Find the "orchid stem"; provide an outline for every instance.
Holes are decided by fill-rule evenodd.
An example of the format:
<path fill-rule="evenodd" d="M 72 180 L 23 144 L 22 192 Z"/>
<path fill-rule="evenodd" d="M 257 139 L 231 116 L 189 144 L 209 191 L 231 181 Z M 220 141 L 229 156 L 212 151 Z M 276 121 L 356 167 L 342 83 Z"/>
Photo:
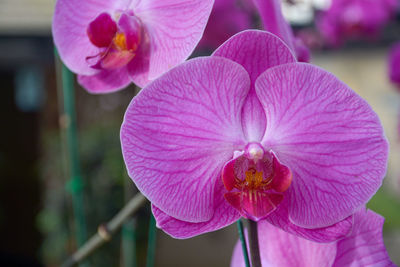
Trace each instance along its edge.
<path fill-rule="evenodd" d="M 154 217 L 152 213 L 150 215 L 149 227 L 148 238 L 148 245 L 146 263 L 146 267 L 153 267 L 154 265 L 155 258 L 156 240 L 156 222 Z"/>
<path fill-rule="evenodd" d="M 252 267 L 262 267 L 260 257 L 259 247 L 258 234 L 257 222 L 256 222 L 252 220 L 248 220 L 249 230 L 249 243 L 251 258 Z"/>
<path fill-rule="evenodd" d="M 57 86 L 62 88 L 63 104 L 63 110 L 60 119 L 62 129 L 65 131 L 66 143 L 66 152 L 68 159 L 69 174 L 70 178 L 67 184 L 67 186 L 70 190 L 72 197 L 72 206 L 74 214 L 74 218 L 77 244 L 79 246 L 83 245 L 87 237 L 85 211 L 84 205 L 83 186 L 84 184 L 81 173 L 78 138 L 75 103 L 75 88 L 74 83 L 75 79 L 74 75 L 59 59 L 57 49 L 54 50 L 56 61 L 58 80 Z M 85 266 L 89 266 L 88 262 L 81 264 Z"/>
<path fill-rule="evenodd" d="M 243 224 L 240 218 L 237 222 L 238 231 L 240 240 L 241 242 L 242 248 L 245 264 L 246 267 L 250 267 L 250 265 L 248 253 L 246 241 L 243 229 Z"/>

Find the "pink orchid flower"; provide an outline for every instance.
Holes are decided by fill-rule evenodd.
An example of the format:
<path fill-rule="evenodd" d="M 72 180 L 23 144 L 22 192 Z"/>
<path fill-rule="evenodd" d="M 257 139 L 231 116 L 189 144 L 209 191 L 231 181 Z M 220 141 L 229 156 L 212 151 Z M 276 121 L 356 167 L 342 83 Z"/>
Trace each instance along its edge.
<path fill-rule="evenodd" d="M 392 47 L 389 54 L 388 62 L 389 78 L 392 83 L 400 87 L 400 42 L 399 42 L 392 46 Z"/>
<path fill-rule="evenodd" d="M 352 215 L 360 206 L 365 204 L 380 186 L 386 171 L 388 145 L 378 118 L 367 103 L 333 75 L 315 66 L 304 63 L 297 63 L 291 50 L 275 35 L 262 31 L 248 30 L 235 35 L 216 50 L 213 56 L 193 59 L 171 70 L 147 86 L 133 99 L 126 112 L 121 129 L 121 140 L 124 159 L 130 176 L 140 190 L 153 204 L 152 208 L 158 226 L 173 237 L 186 238 L 219 229 L 233 223 L 242 216 L 256 221 L 265 220 L 278 227 L 306 238 L 323 242 L 335 240 L 345 236 L 351 229 Z"/>
<path fill-rule="evenodd" d="M 122 89 L 132 82 L 141 87 L 168 70 L 184 61 L 190 55 L 201 38 L 213 5 L 213 0 L 98 0 L 94 1 L 80 0 L 57 0 L 52 28 L 55 44 L 64 63 L 74 72 L 78 74 L 78 82 L 91 93 L 107 93 Z"/>
<path fill-rule="evenodd" d="M 321 33 L 328 43 L 333 46 L 340 46 L 346 39 L 364 37 L 375 37 L 386 23 L 393 17 L 399 4 L 397 0 L 332 0 L 331 7 L 327 10 L 322 12 L 317 19 L 317 25 Z"/>
<path fill-rule="evenodd" d="M 289 47 L 293 51 L 294 51 L 298 61 L 303 62 L 310 62 L 310 52 L 309 50 L 300 38 L 295 37 L 291 27 L 285 19 L 283 15 L 281 6 L 282 4 L 281 0 L 253 0 L 254 4 L 259 12 L 262 21 L 263 27 L 265 30 L 270 32 L 281 38 Z"/>
<path fill-rule="evenodd" d="M 290 234 L 264 222 L 258 223 L 258 231 L 260 251 L 262 266 L 297 267 L 336 267 L 357 266 L 384 267 L 395 266 L 391 261 L 386 251 L 382 236 L 382 230 L 384 218 L 370 210 L 363 209 L 354 214 L 354 226 L 350 235 L 336 242 L 328 243 L 316 243 Z M 231 262 L 231 267 L 240 267 L 245 266 L 241 244 L 238 242 L 235 247 Z"/>

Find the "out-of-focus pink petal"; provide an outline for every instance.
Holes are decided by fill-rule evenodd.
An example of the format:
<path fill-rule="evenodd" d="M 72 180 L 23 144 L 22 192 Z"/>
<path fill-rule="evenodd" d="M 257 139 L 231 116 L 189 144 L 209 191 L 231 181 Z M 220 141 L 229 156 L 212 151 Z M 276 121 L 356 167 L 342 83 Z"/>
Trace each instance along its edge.
<path fill-rule="evenodd" d="M 130 76 L 132 81 L 138 86 L 142 88 L 150 82 L 149 75 L 148 77 L 149 71 L 149 47 L 148 43 L 144 42 L 142 42 L 137 51 L 134 58 L 131 62 L 128 63 L 127 68 L 129 75 Z"/>
<path fill-rule="evenodd" d="M 240 218 L 240 214 L 231 206 L 226 201 L 223 196 L 225 191 L 222 184 L 222 180 L 218 179 L 216 183 L 216 187 L 214 190 L 214 201 L 215 211 L 213 217 L 209 221 L 198 223 L 192 223 L 179 220 L 169 216 L 153 205 L 152 206 L 152 210 L 157 222 L 157 226 L 173 237 L 181 239 L 188 238 L 220 229 L 229 225 L 236 221 Z"/>
<path fill-rule="evenodd" d="M 310 51 L 306 45 L 304 43 L 302 39 L 296 37 L 295 40 L 295 48 L 298 62 L 310 62 L 311 56 Z"/>
<path fill-rule="evenodd" d="M 291 234 L 307 239 L 317 242 L 325 243 L 328 242 L 332 242 L 345 237 L 349 234 L 352 229 L 353 225 L 353 216 L 350 216 L 343 220 L 327 227 L 321 228 L 309 229 L 300 227 L 290 222 L 289 217 L 289 205 L 287 197 L 285 198 L 274 212 L 271 213 L 265 220 L 275 226 Z"/>
<path fill-rule="evenodd" d="M 262 266 L 266 267 L 270 266 L 273 267 L 277 266 L 282 267 L 331 267 L 335 259 L 336 251 L 336 242 L 324 244 L 310 241 L 288 233 L 280 229 L 273 226 L 265 221 L 260 221 L 258 224 L 258 231 L 261 262 L 262 260 Z M 245 267 L 242 248 L 240 242 L 238 242 L 235 247 L 231 262 L 231 267 Z"/>
<path fill-rule="evenodd" d="M 188 58 L 201 38 L 213 5 L 214 0 L 165 0 L 161 1 L 151 0 L 139 2 L 134 11 L 136 16 L 140 18 L 149 36 L 151 45 L 150 50 L 149 80 L 154 79 L 171 68 L 182 62 Z"/>
<path fill-rule="evenodd" d="M 291 221 L 296 225 L 307 228 L 319 228 L 329 226 L 351 215 L 361 205 L 365 204 L 377 190 L 381 184 L 386 171 L 388 144 L 378 117 L 367 103 L 353 91 L 331 74 L 317 67 L 302 63 L 292 63 L 271 68 L 262 74 L 256 82 L 256 90 L 267 116 L 267 127 L 262 143 L 266 150 L 271 149 L 282 163 L 290 168 L 293 174 L 293 181 L 287 192 L 290 203 L 289 214 Z"/>
<path fill-rule="evenodd" d="M 82 75 L 78 75 L 78 80 L 79 84 L 83 87 L 89 92 L 95 94 L 101 94 L 113 92 L 118 91 L 128 86 L 132 82 L 125 68 L 122 68 L 117 70 L 103 70 L 97 74 L 89 76 Z"/>
<path fill-rule="evenodd" d="M 249 73 L 252 84 L 251 89 L 242 113 L 242 123 L 246 137 L 250 141 L 260 141 L 265 131 L 266 120 L 265 119 L 265 114 L 255 93 L 254 84 L 258 76 L 267 69 L 274 66 L 297 61 L 287 45 L 274 35 L 264 31 L 252 30 L 248 30 L 239 33 L 233 36 L 216 50 L 212 56 L 219 56 L 227 58 L 241 64 Z"/>
<path fill-rule="evenodd" d="M 389 77 L 391 81 L 392 82 L 397 85 L 400 86 L 400 42 L 394 45 L 391 49 L 389 55 L 388 63 Z"/>
<path fill-rule="evenodd" d="M 282 3 L 281 0 L 253 0 L 254 3 L 258 10 L 259 11 L 264 29 L 276 35 L 283 40 L 296 55 L 297 60 L 301 62 L 309 62 L 310 58 L 310 52 L 308 48 L 302 43 L 297 40 L 294 36 L 293 31 L 289 23 L 285 19 L 282 12 L 281 7 Z"/>
<path fill-rule="evenodd" d="M 90 42 L 90 40 L 87 34 L 87 27 L 100 13 L 109 12 L 111 13 L 119 9 L 124 9 L 129 6 L 130 0 L 118 0 L 114 1 L 104 0 L 98 0 L 94 5 L 91 1 L 69 0 L 58 0 L 55 7 L 55 11 L 53 19 L 52 30 L 54 41 L 62 60 L 73 72 L 85 75 L 92 75 L 98 72 L 98 70 L 91 68 L 86 61 L 86 57 L 98 54 L 98 48 Z"/>
<path fill-rule="evenodd" d="M 332 267 L 351 266 L 366 266 L 383 267 L 396 266 L 390 259 L 387 253 L 383 240 L 382 233 L 382 229 L 384 222 L 384 218 L 370 210 L 363 209 L 354 215 L 355 222 L 354 223 L 354 230 L 350 236 L 337 242 L 337 252 L 336 259 Z"/>
<path fill-rule="evenodd" d="M 234 0 L 216 0 L 211 13 L 201 41 L 199 43 L 198 47 L 214 50 L 233 35 L 243 30 L 251 28 L 252 24 L 252 7 L 248 8 L 249 4 L 251 4 L 251 0 L 242 1 Z"/>
<path fill-rule="evenodd" d="M 244 150 L 245 143 L 240 122 L 240 112 L 250 87 L 250 80 L 247 73 L 242 66 L 230 60 L 218 57 L 206 57 L 193 59 L 176 67 L 143 89 L 132 101 L 126 112 L 121 131 L 121 140 L 124 159 L 130 176 L 144 195 L 158 208 L 174 218 L 190 222 L 204 222 L 210 220 L 214 213 L 214 187 L 217 180 L 221 180 L 221 170 L 224 164 L 232 158 L 234 150 Z"/>
<path fill-rule="evenodd" d="M 283 16 L 281 8 L 281 0 L 252 0 L 259 11 L 263 25 L 264 29 L 278 36 L 289 46 L 292 51 L 295 51 L 294 40 L 293 32 L 288 23 Z"/>

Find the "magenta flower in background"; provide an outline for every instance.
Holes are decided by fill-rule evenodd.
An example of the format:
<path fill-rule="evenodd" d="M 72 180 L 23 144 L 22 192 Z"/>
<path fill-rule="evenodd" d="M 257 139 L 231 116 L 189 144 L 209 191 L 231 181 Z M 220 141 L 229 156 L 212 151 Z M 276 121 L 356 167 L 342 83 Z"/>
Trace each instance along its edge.
<path fill-rule="evenodd" d="M 252 24 L 252 17 L 254 10 L 251 0 L 215 0 L 214 6 L 209 18 L 204 34 L 199 44 L 199 48 L 214 50 L 233 35 L 243 30 L 251 28 Z"/>
<path fill-rule="evenodd" d="M 153 213 L 160 228 L 175 238 L 186 238 L 225 227 L 243 216 L 257 221 L 264 220 L 286 231 L 306 238 L 323 242 L 336 240 L 347 235 L 352 225 L 352 214 L 374 194 L 381 184 L 386 169 L 388 145 L 378 118 L 367 103 L 333 75 L 315 66 L 296 62 L 292 52 L 285 43 L 272 34 L 260 31 L 245 31 L 234 36 L 216 50 L 213 56 L 193 59 L 171 70 L 147 86 L 133 99 L 126 112 L 121 130 L 121 140 L 124 159 L 130 176 L 142 193 L 152 202 Z"/>
<path fill-rule="evenodd" d="M 392 83 L 398 86 L 400 86 L 400 42 L 392 46 L 392 47 L 389 54 L 388 60 L 388 64 L 389 78 Z"/>
<path fill-rule="evenodd" d="M 292 29 L 288 22 L 287 22 L 283 16 L 282 10 L 281 6 L 282 4 L 281 0 L 253 0 L 254 4 L 259 12 L 264 29 L 274 34 L 279 37 L 288 45 L 291 50 L 295 52 L 297 60 L 301 62 L 310 62 L 310 52 L 301 39 L 294 36 Z"/>
<path fill-rule="evenodd" d="M 137 85 L 141 87 L 171 68 L 187 59 L 199 41 L 207 22 L 214 0 L 98 0 L 94 1 L 76 0 L 57 0 L 52 28 L 55 44 L 62 60 L 72 71 L 78 74 L 78 82 L 90 92 L 95 93 L 108 93 L 124 88 L 132 81 Z"/>
<path fill-rule="evenodd" d="M 336 242 L 325 244 L 313 242 L 290 234 L 264 222 L 258 224 L 259 241 L 262 266 L 297 267 L 326 267 L 367 266 L 384 267 L 395 266 L 391 261 L 386 251 L 382 236 L 382 230 L 384 218 L 370 210 L 363 209 L 354 214 L 354 226 L 351 234 L 343 239 Z M 245 266 L 241 245 L 239 241 L 235 247 L 231 262 L 231 267 L 238 267 Z"/>
<path fill-rule="evenodd" d="M 317 19 L 317 25 L 321 33 L 329 45 L 338 46 L 342 44 L 346 39 L 364 37 L 375 37 L 386 23 L 392 18 L 395 13 L 399 3 L 397 0 L 332 0 L 331 6 L 328 10 L 321 12 Z"/>

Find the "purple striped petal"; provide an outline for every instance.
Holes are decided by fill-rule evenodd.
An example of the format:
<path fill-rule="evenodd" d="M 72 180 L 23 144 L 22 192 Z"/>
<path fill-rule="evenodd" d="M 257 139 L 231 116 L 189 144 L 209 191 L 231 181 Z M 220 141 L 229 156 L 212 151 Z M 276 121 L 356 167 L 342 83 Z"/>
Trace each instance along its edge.
<path fill-rule="evenodd" d="M 52 31 L 55 44 L 62 60 L 66 65 L 70 69 L 74 72 L 84 75 L 91 75 L 96 74 L 98 70 L 91 68 L 86 59 L 87 56 L 92 56 L 98 54 L 98 48 L 90 42 L 90 40 L 87 34 L 87 27 L 98 15 L 105 12 L 109 12 L 110 16 L 114 11 L 128 8 L 130 0 L 118 0 L 114 1 L 104 0 L 97 0 L 94 5 L 92 1 L 70 0 L 58 0 L 56 3 L 52 27 Z"/>
<path fill-rule="evenodd" d="M 292 223 L 289 219 L 289 205 L 287 196 L 282 203 L 278 206 L 277 210 L 270 214 L 265 220 L 275 226 L 291 234 L 310 240 L 323 243 L 335 241 L 343 238 L 347 236 L 351 231 L 353 227 L 353 216 L 350 216 L 345 219 L 327 227 L 310 229 L 300 227 Z"/>
<path fill-rule="evenodd" d="M 354 230 L 350 236 L 342 240 L 337 242 L 337 252 L 336 259 L 332 267 L 351 266 L 388 267 L 396 265 L 391 262 L 385 247 L 382 236 L 382 229 L 384 222 L 384 218 L 370 210 L 365 210 L 364 208 L 355 214 Z"/>
<path fill-rule="evenodd" d="M 150 50 L 149 77 L 150 80 L 154 79 L 171 68 L 182 62 L 188 58 L 201 38 L 213 5 L 214 0 L 164 0 L 160 1 L 152 0 L 139 2 L 134 9 L 135 15 L 140 18 L 149 36 L 151 46 Z"/>
<path fill-rule="evenodd" d="M 216 187 L 214 193 L 214 201 L 215 211 L 213 217 L 208 221 L 197 223 L 192 223 L 179 220 L 169 216 L 153 205 L 152 206 L 153 214 L 157 222 L 157 227 L 161 228 L 165 232 L 175 238 L 181 239 L 194 237 L 201 234 L 218 230 L 231 224 L 238 220 L 241 216 L 232 206 L 228 204 L 223 196 L 225 191 L 222 184 L 222 180 L 218 179 L 216 183 Z"/>
<path fill-rule="evenodd" d="M 279 66 L 269 69 L 260 76 L 256 82 L 256 91 L 265 110 L 268 122 L 265 135 L 262 143 L 265 148 L 274 151 L 280 161 L 285 165 L 289 167 L 293 174 L 292 184 L 287 192 L 289 200 L 289 218 L 296 225 L 307 228 L 322 228 L 333 224 L 351 215 L 360 206 L 366 203 L 377 190 L 381 184 L 386 171 L 388 144 L 383 132 L 379 119 L 368 104 L 344 84 L 331 74 L 317 67 L 302 63 L 293 63 Z"/>
<path fill-rule="evenodd" d="M 237 34 L 229 39 L 214 52 L 212 56 L 221 56 L 232 60 L 242 65 L 249 73 L 252 85 L 251 89 L 242 113 L 242 123 L 246 137 L 250 141 L 260 141 L 264 133 L 266 124 L 265 115 L 260 103 L 255 94 L 254 84 L 259 75 L 269 68 L 278 65 L 297 61 L 289 48 L 278 38 L 274 35 L 267 32 L 254 30 L 248 30 Z"/>
<path fill-rule="evenodd" d="M 226 161 L 232 158 L 234 150 L 242 150 L 245 145 L 240 119 L 240 112 L 250 87 L 250 80 L 246 71 L 239 64 L 223 58 L 215 57 L 193 59 L 176 67 L 143 89 L 133 100 L 127 110 L 121 130 L 121 140 L 124 159 L 130 176 L 144 195 L 157 207 L 168 215 L 180 220 L 191 222 L 204 222 L 210 220 L 214 213 L 214 194 L 216 181 L 221 179 L 221 170 Z"/>

